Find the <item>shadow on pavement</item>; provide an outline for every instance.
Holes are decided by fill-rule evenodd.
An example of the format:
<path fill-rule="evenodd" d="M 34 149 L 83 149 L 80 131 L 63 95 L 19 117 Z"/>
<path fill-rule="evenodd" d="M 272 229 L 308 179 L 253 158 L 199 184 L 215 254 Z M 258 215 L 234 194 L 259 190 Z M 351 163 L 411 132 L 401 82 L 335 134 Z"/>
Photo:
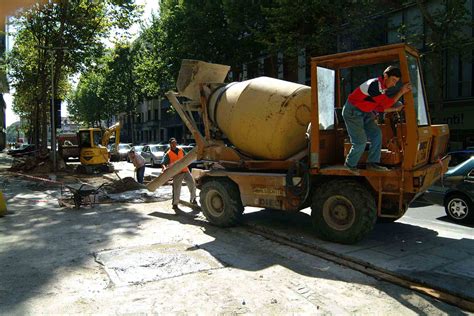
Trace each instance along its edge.
<path fill-rule="evenodd" d="M 183 215 L 172 215 L 158 212 L 154 212 L 148 215 L 177 221 L 186 225 L 193 225 L 201 227 L 204 233 L 213 237 L 213 241 L 198 245 L 199 249 L 204 249 L 225 266 L 229 266 L 247 271 L 259 271 L 275 265 L 283 266 L 299 274 L 308 276 L 315 279 L 328 279 L 371 286 L 389 295 L 411 310 L 418 314 L 426 313 L 408 300 L 411 290 L 398 287 L 385 282 L 380 282 L 350 269 L 346 269 L 343 275 L 334 273 L 340 267 L 335 264 L 318 259 L 311 255 L 303 254 L 304 260 L 292 260 L 293 254 L 299 258 L 301 254 L 298 250 L 275 243 L 261 236 L 251 235 L 242 228 L 221 228 L 213 226 L 206 221 L 202 216 L 195 218 L 190 213 Z M 372 235 L 365 241 L 356 246 L 335 244 L 319 240 L 314 236 L 310 222 L 309 215 L 302 213 L 289 213 L 277 211 L 261 211 L 244 215 L 244 223 L 251 225 L 262 226 L 288 238 L 309 244 L 348 254 L 359 249 L 383 247 L 398 248 L 399 253 L 405 255 L 409 252 L 416 251 L 416 246 L 408 242 L 402 242 L 405 236 L 418 236 L 417 240 L 423 240 L 427 242 L 434 239 L 438 245 L 444 242 L 456 246 L 458 241 L 438 237 L 435 231 L 409 225 L 396 223 L 392 224 L 378 225 Z M 433 300 L 429 300 L 436 308 L 449 314 L 462 314 L 459 309 Z M 406 249 L 400 248 L 398 243 L 404 243 Z M 458 243 L 473 242 L 468 240 L 463 240 Z M 383 255 L 383 249 L 379 250 Z M 281 255 L 282 251 L 286 255 Z M 328 295 L 327 299 L 332 299 Z"/>
<path fill-rule="evenodd" d="M 8 186 L 16 185 L 18 193 L 10 196 L 8 207 L 9 211 L 8 215 L 0 219 L 0 314 L 6 314 L 23 313 L 19 306 L 26 306 L 25 301 L 38 296 L 49 295 L 46 291 L 60 292 L 77 291 L 77 287 L 84 287 L 84 291 L 88 291 L 87 283 L 92 282 L 94 286 L 107 287 L 107 277 L 103 275 L 96 275 L 94 279 L 82 279 L 81 269 L 88 269 L 93 262 L 93 252 L 108 246 L 112 238 L 116 238 L 118 229 L 122 236 L 134 236 L 138 232 L 140 224 L 151 219 L 132 210 L 129 206 L 122 204 L 103 207 L 97 205 L 93 208 L 69 209 L 60 209 L 53 196 L 44 197 L 39 200 L 34 200 L 35 193 L 27 188 L 32 183 L 16 178 L 10 178 Z M 72 284 L 60 284 L 59 274 L 65 274 L 77 281 Z M 50 194 L 57 195 L 58 191 L 50 190 Z"/>

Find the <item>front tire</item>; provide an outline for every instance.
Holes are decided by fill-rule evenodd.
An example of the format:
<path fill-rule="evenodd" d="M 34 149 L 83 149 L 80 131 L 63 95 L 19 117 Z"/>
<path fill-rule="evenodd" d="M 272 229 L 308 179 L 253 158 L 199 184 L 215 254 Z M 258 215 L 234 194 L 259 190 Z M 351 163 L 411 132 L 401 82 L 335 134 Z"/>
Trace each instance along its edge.
<path fill-rule="evenodd" d="M 334 180 L 318 188 L 313 192 L 312 205 L 311 204 L 312 211 L 311 216 L 316 235 L 322 239 L 345 244 L 353 244 L 364 238 L 373 228 L 377 218 L 375 199 L 365 186 L 357 182 L 349 180 Z"/>
<path fill-rule="evenodd" d="M 470 223 L 474 221 L 474 209 L 473 202 L 466 196 L 462 194 L 457 193 L 449 196 L 448 197 L 445 202 L 445 211 L 448 217 L 455 222 L 460 223 Z"/>
<path fill-rule="evenodd" d="M 202 211 L 209 222 L 217 226 L 224 227 L 234 226 L 239 223 L 244 210 L 244 208 L 241 201 L 239 187 L 234 183 L 227 179 L 213 179 L 203 184 L 200 193 L 200 200 Z"/>

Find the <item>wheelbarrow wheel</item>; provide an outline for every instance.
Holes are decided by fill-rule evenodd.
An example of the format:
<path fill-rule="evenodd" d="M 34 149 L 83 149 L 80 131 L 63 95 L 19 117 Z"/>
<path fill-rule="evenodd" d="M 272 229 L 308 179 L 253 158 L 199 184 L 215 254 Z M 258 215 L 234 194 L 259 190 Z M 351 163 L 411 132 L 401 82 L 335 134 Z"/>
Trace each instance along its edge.
<path fill-rule="evenodd" d="M 79 209 L 82 201 L 82 197 L 78 194 L 74 194 L 73 201 L 74 199 L 74 204 L 76 209 Z"/>

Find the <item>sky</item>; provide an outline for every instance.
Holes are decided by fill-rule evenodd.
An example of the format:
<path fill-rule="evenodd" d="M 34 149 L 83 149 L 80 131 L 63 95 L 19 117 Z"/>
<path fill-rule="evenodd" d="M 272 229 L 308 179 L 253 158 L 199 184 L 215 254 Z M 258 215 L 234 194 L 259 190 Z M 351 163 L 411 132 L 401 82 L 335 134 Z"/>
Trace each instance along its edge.
<path fill-rule="evenodd" d="M 144 5 L 144 9 L 142 21 L 149 22 L 153 13 L 157 14 L 159 9 L 159 5 L 158 0 L 135 0 L 136 4 Z M 13 99 L 12 94 L 10 94 L 14 91 L 10 91 L 11 93 L 6 94 L 3 95 L 6 105 L 6 125 L 7 127 L 13 123 L 19 121 L 19 117 L 14 114 L 12 110 L 12 105 Z M 140 28 L 139 24 L 135 24 L 130 28 L 129 32 L 132 34 L 136 34 L 139 32 Z M 10 37 L 7 41 L 7 50 L 10 49 L 13 44 L 12 40 Z M 66 105 L 63 104 L 62 109 L 63 117 L 67 112 Z"/>

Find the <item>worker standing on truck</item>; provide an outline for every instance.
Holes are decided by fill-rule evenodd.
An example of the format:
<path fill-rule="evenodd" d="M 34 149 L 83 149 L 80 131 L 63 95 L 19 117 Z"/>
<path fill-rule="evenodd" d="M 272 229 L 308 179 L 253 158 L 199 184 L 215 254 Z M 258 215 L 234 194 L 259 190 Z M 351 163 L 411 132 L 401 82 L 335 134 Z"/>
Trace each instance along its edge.
<path fill-rule="evenodd" d="M 187 166 L 178 174 L 173 177 L 173 188 L 172 193 L 173 197 L 172 202 L 173 206 L 173 210 L 179 211 L 178 202 L 179 204 L 182 183 L 183 179 L 185 181 L 188 188 L 191 196 L 190 201 L 193 204 L 197 204 L 196 199 L 196 187 L 195 182 Z M 173 137 L 169 139 L 170 148 L 163 157 L 162 162 L 163 170 L 172 165 L 185 156 L 183 149 L 177 147 L 177 140 Z"/>
<path fill-rule="evenodd" d="M 390 112 L 402 110 L 403 106 L 398 100 L 406 93 L 412 90 L 409 83 L 404 84 L 393 96 L 388 96 L 386 93 L 389 88 L 395 87 L 401 77 L 401 72 L 399 68 L 392 66 L 386 68 L 381 77 L 369 79 L 358 87 L 349 95 L 342 112 L 345 123 L 350 139 L 352 145 L 344 165 L 353 172 L 357 173 L 357 165 L 365 149 L 368 138 L 371 142 L 368 154 L 367 165 L 367 170 L 378 171 L 387 171 L 388 169 L 379 165 L 381 156 L 382 134 L 380 129 L 375 122 L 374 112 Z"/>
<path fill-rule="evenodd" d="M 135 153 L 133 149 L 128 152 L 130 162 L 132 162 L 135 168 L 136 174 L 137 182 L 143 184 L 145 169 L 145 161 L 143 157 L 139 154 Z"/>

